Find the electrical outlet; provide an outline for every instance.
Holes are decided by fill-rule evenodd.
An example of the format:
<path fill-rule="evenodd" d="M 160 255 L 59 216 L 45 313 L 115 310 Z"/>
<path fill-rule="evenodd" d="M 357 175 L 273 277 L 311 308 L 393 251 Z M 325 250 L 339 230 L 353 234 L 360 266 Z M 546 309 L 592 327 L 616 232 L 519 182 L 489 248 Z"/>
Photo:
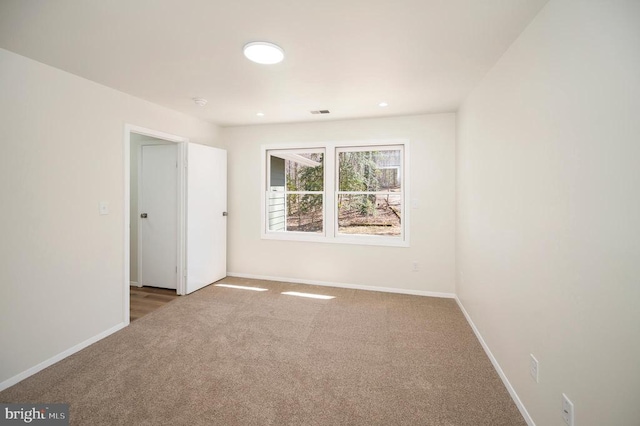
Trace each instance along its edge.
<path fill-rule="evenodd" d="M 574 408 L 573 404 L 563 392 L 562 397 L 562 415 L 565 422 L 569 426 L 574 426 Z"/>
<path fill-rule="evenodd" d="M 530 354 L 530 374 L 537 384 L 539 381 L 539 365 L 538 360 L 532 355 L 534 354 Z"/>
<path fill-rule="evenodd" d="M 415 272 L 419 271 L 419 263 L 417 261 L 413 261 L 412 264 L 412 271 Z"/>

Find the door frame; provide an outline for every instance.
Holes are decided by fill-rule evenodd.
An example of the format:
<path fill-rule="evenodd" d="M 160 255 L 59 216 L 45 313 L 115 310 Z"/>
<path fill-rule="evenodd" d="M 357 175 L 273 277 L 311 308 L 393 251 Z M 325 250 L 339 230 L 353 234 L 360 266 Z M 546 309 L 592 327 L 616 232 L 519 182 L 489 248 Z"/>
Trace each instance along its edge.
<path fill-rule="evenodd" d="M 130 218 L 131 155 L 131 133 L 150 137 L 177 144 L 178 152 L 178 162 L 177 185 L 178 189 L 177 200 L 178 209 L 177 214 L 177 265 L 178 269 L 177 280 L 177 294 L 184 295 L 186 291 L 186 232 L 186 150 L 189 139 L 187 138 L 138 126 L 126 123 L 124 127 L 124 195 L 123 206 L 124 230 L 123 234 L 124 246 L 123 297 L 123 321 L 127 326 L 130 322 L 130 232 L 131 222 Z"/>

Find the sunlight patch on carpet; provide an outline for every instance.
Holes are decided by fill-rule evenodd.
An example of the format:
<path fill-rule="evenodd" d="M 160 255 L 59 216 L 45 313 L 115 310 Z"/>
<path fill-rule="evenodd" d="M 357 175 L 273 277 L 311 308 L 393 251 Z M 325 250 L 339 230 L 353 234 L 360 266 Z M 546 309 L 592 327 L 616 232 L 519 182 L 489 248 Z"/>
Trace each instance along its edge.
<path fill-rule="evenodd" d="M 310 293 L 294 292 L 282 292 L 281 294 L 294 296 L 310 298 L 321 299 L 326 299 L 326 300 L 335 298 L 335 296 L 323 295 Z"/>
<path fill-rule="evenodd" d="M 256 291 L 268 291 L 268 289 L 256 287 L 243 286 L 228 284 L 220 283 L 222 284 L 214 284 L 214 286 L 223 287 L 228 288 L 245 290 Z"/>

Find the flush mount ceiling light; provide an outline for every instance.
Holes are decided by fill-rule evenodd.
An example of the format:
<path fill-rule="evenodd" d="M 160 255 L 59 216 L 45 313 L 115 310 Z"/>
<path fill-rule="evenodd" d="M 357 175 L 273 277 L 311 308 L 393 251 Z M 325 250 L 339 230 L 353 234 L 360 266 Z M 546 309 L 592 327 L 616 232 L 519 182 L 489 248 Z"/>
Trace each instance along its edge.
<path fill-rule="evenodd" d="M 208 102 L 206 99 L 197 97 L 198 98 L 193 98 L 194 103 L 199 106 L 201 107 L 205 106 Z"/>
<path fill-rule="evenodd" d="M 388 103 L 386 102 L 381 102 L 377 105 L 380 107 L 387 107 L 388 105 Z"/>
<path fill-rule="evenodd" d="M 284 59 L 284 52 L 282 48 L 274 44 L 266 42 L 252 42 L 245 45 L 243 49 L 244 55 L 251 61 L 261 64 L 276 64 L 280 62 Z"/>
<path fill-rule="evenodd" d="M 259 117 L 261 117 L 265 115 L 263 112 L 258 112 L 256 115 Z"/>

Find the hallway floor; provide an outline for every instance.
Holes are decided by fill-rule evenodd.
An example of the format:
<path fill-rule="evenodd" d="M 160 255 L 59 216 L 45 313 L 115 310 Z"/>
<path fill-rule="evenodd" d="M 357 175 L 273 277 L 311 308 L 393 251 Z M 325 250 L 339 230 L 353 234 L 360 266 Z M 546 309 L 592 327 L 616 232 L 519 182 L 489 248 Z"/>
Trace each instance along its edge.
<path fill-rule="evenodd" d="M 138 287 L 130 286 L 130 321 L 134 321 L 174 300 L 178 297 L 176 291 L 172 289 L 167 289 L 152 287 Z"/>

